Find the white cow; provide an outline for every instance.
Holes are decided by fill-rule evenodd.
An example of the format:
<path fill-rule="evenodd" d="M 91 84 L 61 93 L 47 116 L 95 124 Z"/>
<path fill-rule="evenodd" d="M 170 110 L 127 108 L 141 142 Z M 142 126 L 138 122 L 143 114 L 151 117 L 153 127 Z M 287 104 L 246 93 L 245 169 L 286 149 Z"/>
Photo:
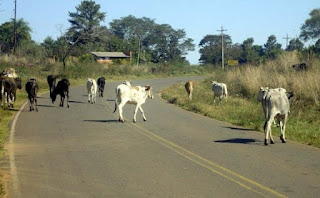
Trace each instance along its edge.
<path fill-rule="evenodd" d="M 89 78 L 88 77 L 86 85 L 88 94 L 88 102 L 92 104 L 96 102 L 96 97 L 97 89 L 98 87 L 96 82 L 95 79 Z"/>
<path fill-rule="evenodd" d="M 271 132 L 271 126 L 275 119 L 276 119 L 280 127 L 280 133 L 281 131 L 280 139 L 282 140 L 282 144 L 286 142 L 285 137 L 285 127 L 288 116 L 288 114 L 290 110 L 290 98 L 293 97 L 293 94 L 288 92 L 283 88 L 277 88 L 273 89 L 267 88 L 260 88 L 258 99 L 262 102 L 263 109 L 265 116 L 266 121 L 265 122 L 264 126 L 265 138 L 265 145 L 268 145 L 269 135 L 270 137 L 270 143 L 274 145 L 274 141 Z"/>
<path fill-rule="evenodd" d="M 227 89 L 227 85 L 224 83 L 219 83 L 215 81 L 212 81 L 212 84 L 213 98 L 215 104 L 215 97 L 219 97 L 219 104 L 223 103 L 222 102 L 222 101 L 223 95 L 226 99 L 228 94 Z"/>
<path fill-rule="evenodd" d="M 150 86 L 143 86 L 145 87 L 139 86 L 134 86 L 128 85 L 123 83 L 123 84 L 118 85 L 116 89 L 116 94 L 115 107 L 114 112 L 116 112 L 118 106 L 119 110 L 119 122 L 124 122 L 124 119 L 122 113 L 124 105 L 128 103 L 129 104 L 135 104 L 136 106 L 134 113 L 134 115 L 133 122 L 136 123 L 136 115 L 138 108 L 143 116 L 143 120 L 146 121 L 146 116 L 145 118 L 144 112 L 141 106 L 141 105 L 145 103 L 146 98 L 148 98 L 152 99 L 153 97 L 152 87 Z"/>

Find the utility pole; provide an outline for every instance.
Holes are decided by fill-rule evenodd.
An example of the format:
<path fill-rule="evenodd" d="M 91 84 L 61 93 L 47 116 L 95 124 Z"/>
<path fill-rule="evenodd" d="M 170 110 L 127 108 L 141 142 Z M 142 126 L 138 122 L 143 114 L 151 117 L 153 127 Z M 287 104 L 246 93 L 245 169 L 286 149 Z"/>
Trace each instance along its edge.
<path fill-rule="evenodd" d="M 224 71 L 224 40 L 223 36 L 224 36 L 223 32 L 226 31 L 227 31 L 227 29 L 223 29 L 223 26 L 221 26 L 221 30 L 216 30 L 221 32 L 221 46 L 222 60 L 222 68 Z"/>
<path fill-rule="evenodd" d="M 287 33 L 287 36 L 282 39 L 286 39 L 286 50 L 288 46 L 288 40 L 293 38 L 289 38 Z"/>
<path fill-rule="evenodd" d="M 17 0 L 14 0 L 15 5 L 14 12 L 14 40 L 13 53 L 15 56 L 16 52 L 16 40 L 17 42 L 16 37 L 17 32 L 16 23 L 16 18 L 17 4 Z"/>

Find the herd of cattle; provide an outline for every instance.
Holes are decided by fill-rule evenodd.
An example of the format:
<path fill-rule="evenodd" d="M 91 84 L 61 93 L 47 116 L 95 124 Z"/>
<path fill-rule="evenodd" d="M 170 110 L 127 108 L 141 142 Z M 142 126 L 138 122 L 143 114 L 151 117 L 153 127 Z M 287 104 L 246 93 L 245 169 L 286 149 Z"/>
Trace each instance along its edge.
<path fill-rule="evenodd" d="M 274 145 L 274 141 L 271 132 L 272 123 L 276 123 L 280 128 L 280 138 L 284 144 L 285 142 L 285 127 L 289 112 L 290 112 L 290 100 L 293 96 L 293 93 L 288 92 L 283 88 L 275 88 L 261 87 L 258 94 L 258 101 L 261 102 L 265 118 L 264 130 L 265 134 L 265 139 L 264 144 L 268 145 L 269 140 Z M 136 115 L 139 108 L 140 111 L 145 122 L 147 120 L 142 107 L 147 98 L 153 99 L 153 94 L 152 87 L 148 85 L 144 86 L 132 86 L 130 82 L 126 81 L 116 87 L 116 93 L 115 106 L 114 113 L 119 108 L 119 122 L 124 122 L 123 113 L 123 108 L 125 104 L 134 104 L 135 108 L 133 122 L 136 122 Z M 16 90 L 22 88 L 22 83 L 21 78 L 17 76 L 14 70 L 7 70 L 0 73 L 0 93 L 1 106 L 4 106 L 3 101 L 7 104 L 9 108 L 13 108 L 14 101 L 16 100 Z M 55 102 L 57 95 L 60 95 L 60 106 L 63 107 L 65 98 L 67 98 L 67 106 L 69 109 L 69 91 L 70 83 L 68 79 L 64 78 L 55 83 L 59 76 L 51 75 L 47 76 L 47 78 L 50 93 L 50 97 L 53 103 Z M 88 77 L 86 85 L 89 103 L 96 103 L 96 95 L 103 98 L 103 94 L 105 85 L 105 79 L 103 76 L 96 80 Z M 29 79 L 24 86 L 28 96 L 30 112 L 34 110 L 38 111 L 37 102 L 37 93 L 39 88 L 36 79 Z M 227 98 L 228 93 L 226 84 L 212 81 L 213 100 L 215 104 L 215 97 L 219 97 L 219 106 L 222 102 L 223 98 Z M 192 95 L 194 88 L 194 81 L 186 81 L 185 86 L 189 100 L 192 100 Z"/>

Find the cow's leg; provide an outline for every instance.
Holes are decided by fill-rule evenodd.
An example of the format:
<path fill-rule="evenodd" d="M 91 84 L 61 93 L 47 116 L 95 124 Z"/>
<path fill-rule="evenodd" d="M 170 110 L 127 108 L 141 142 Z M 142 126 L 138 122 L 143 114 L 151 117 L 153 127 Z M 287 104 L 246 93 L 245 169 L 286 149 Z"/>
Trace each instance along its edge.
<path fill-rule="evenodd" d="M 271 137 L 271 125 L 273 121 L 272 118 L 270 118 L 265 122 L 264 129 L 265 135 L 265 139 L 264 144 L 267 145 L 268 145 L 269 135 L 269 133 Z M 271 143 L 273 143 L 272 141 Z M 273 142 L 273 139 L 272 140 Z"/>
<path fill-rule="evenodd" d="M 63 107 L 64 105 L 64 98 L 66 97 L 61 95 L 60 106 Z"/>
<path fill-rule="evenodd" d="M 136 117 L 137 111 L 139 107 L 139 105 L 137 103 L 135 110 L 134 111 L 134 115 L 133 122 L 136 123 Z"/>
<path fill-rule="evenodd" d="M 38 112 L 37 100 L 37 96 L 36 95 L 34 99 L 35 107 L 36 111 Z"/>
<path fill-rule="evenodd" d="M 69 108 L 69 94 L 68 90 L 65 94 L 67 98 L 67 108 Z"/>
<path fill-rule="evenodd" d="M 122 113 L 123 108 L 125 103 L 123 102 L 122 102 L 118 105 L 119 111 L 119 122 L 124 122 L 123 116 Z"/>
<path fill-rule="evenodd" d="M 146 121 L 148 120 L 146 118 L 144 112 L 141 105 L 140 104 L 139 109 L 143 117 L 143 120 Z"/>
<path fill-rule="evenodd" d="M 213 94 L 213 101 L 215 105 L 215 94 Z"/>
<path fill-rule="evenodd" d="M 88 103 L 90 103 L 90 93 L 88 93 Z"/>
<path fill-rule="evenodd" d="M 284 120 L 280 121 L 280 134 L 281 132 L 280 138 L 282 141 L 282 143 L 286 143 L 285 134 L 285 127 L 287 119 L 287 115 L 282 119 Z"/>

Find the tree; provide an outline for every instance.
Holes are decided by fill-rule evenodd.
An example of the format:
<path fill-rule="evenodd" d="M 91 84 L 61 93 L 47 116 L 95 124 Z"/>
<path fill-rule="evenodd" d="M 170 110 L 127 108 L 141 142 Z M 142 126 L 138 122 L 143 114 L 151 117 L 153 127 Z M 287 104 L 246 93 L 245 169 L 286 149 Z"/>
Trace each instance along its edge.
<path fill-rule="evenodd" d="M 0 47 L 1 51 L 5 53 L 9 53 L 13 50 L 14 42 L 14 37 L 13 30 L 14 22 L 13 18 L 10 22 L 6 22 L 1 25 L 0 28 Z M 18 19 L 16 22 L 16 33 L 17 31 L 16 38 L 17 46 L 20 46 L 23 41 L 31 41 L 31 29 L 29 26 L 27 22 L 26 22 L 22 19 Z"/>
<path fill-rule="evenodd" d="M 259 53 L 263 50 L 259 50 L 257 46 L 253 45 L 254 41 L 254 39 L 253 38 L 249 38 L 244 41 L 243 42 L 241 46 L 242 50 L 242 54 L 240 59 L 239 62 L 242 63 L 251 63 L 255 64 L 259 61 L 260 57 L 261 54 Z"/>
<path fill-rule="evenodd" d="M 55 42 L 52 38 L 52 37 L 49 36 L 45 38 L 45 39 L 42 44 L 40 45 L 44 47 L 44 50 L 47 57 L 52 58 L 56 55 L 54 55 L 55 46 Z"/>
<path fill-rule="evenodd" d="M 172 61 L 177 62 L 185 62 L 185 58 L 183 56 L 187 54 L 187 51 L 193 51 L 194 47 L 193 40 L 189 38 L 186 38 L 186 34 L 184 30 L 179 29 L 175 31 L 171 26 L 167 24 L 163 24 L 159 25 L 157 24 L 151 31 L 149 36 L 146 39 L 146 43 L 148 43 L 148 50 L 151 54 L 152 62 L 158 63 L 159 62 L 168 62 Z"/>
<path fill-rule="evenodd" d="M 277 43 L 276 36 L 272 35 L 270 36 L 269 36 L 267 41 L 265 45 L 264 43 L 264 52 L 266 57 L 271 59 L 275 59 L 281 52 L 282 51 L 281 48 L 281 44 Z"/>
<path fill-rule="evenodd" d="M 100 30 L 100 22 L 104 21 L 106 13 L 99 11 L 101 6 L 93 1 L 89 0 L 85 0 L 80 3 L 80 5 L 76 7 L 76 12 L 69 12 L 69 17 L 71 18 L 67 20 L 71 23 L 71 27 L 67 30 L 67 40 L 69 45 L 67 50 L 63 57 L 63 64 L 65 70 L 65 60 L 66 58 L 74 47 L 75 46 L 87 45 L 95 41 L 102 32 L 98 30 Z"/>
<path fill-rule="evenodd" d="M 293 50 L 302 51 L 304 46 L 304 45 L 300 40 L 299 38 L 293 38 L 295 39 L 291 39 L 289 42 L 289 44 L 286 50 L 289 51 L 295 51 Z"/>
<path fill-rule="evenodd" d="M 111 27 L 110 30 L 123 41 L 123 48 L 132 51 L 135 58 L 138 64 L 142 56 L 143 56 L 144 61 L 150 61 L 156 63 L 166 61 L 185 61 L 183 56 L 189 51 L 194 50 L 193 40 L 189 38 L 186 38 L 186 34 L 184 30 L 179 29 L 177 30 L 173 29 L 170 25 L 166 24 L 156 24 L 153 19 L 150 19 L 145 17 L 141 18 L 137 18 L 131 15 L 117 20 L 113 20 L 110 24 Z"/>
<path fill-rule="evenodd" d="M 133 56 L 137 58 L 137 63 L 140 63 L 141 51 L 148 49 L 148 44 L 146 40 L 147 37 L 149 36 L 150 32 L 156 24 L 155 24 L 154 20 L 150 19 L 146 17 L 141 18 L 137 18 L 131 15 L 128 16 L 120 18 L 122 19 L 113 20 L 110 24 L 110 31 L 123 40 L 123 47 L 128 50 L 124 50 L 127 51 L 131 51 L 133 52 Z"/>
<path fill-rule="evenodd" d="M 201 64 L 216 64 L 221 63 L 222 59 L 221 52 L 221 35 L 206 35 L 200 42 L 199 44 L 200 50 L 199 49 L 200 54 L 200 58 L 199 60 Z M 229 35 L 225 34 L 224 37 L 224 47 L 225 49 L 230 48 L 230 47 L 232 43 L 231 37 Z"/>
<path fill-rule="evenodd" d="M 310 17 L 310 18 L 305 21 L 301 28 L 300 38 L 304 40 L 305 41 L 307 41 L 311 39 L 319 39 L 320 37 L 320 7 L 319 9 L 315 9 L 313 10 L 309 13 Z"/>

